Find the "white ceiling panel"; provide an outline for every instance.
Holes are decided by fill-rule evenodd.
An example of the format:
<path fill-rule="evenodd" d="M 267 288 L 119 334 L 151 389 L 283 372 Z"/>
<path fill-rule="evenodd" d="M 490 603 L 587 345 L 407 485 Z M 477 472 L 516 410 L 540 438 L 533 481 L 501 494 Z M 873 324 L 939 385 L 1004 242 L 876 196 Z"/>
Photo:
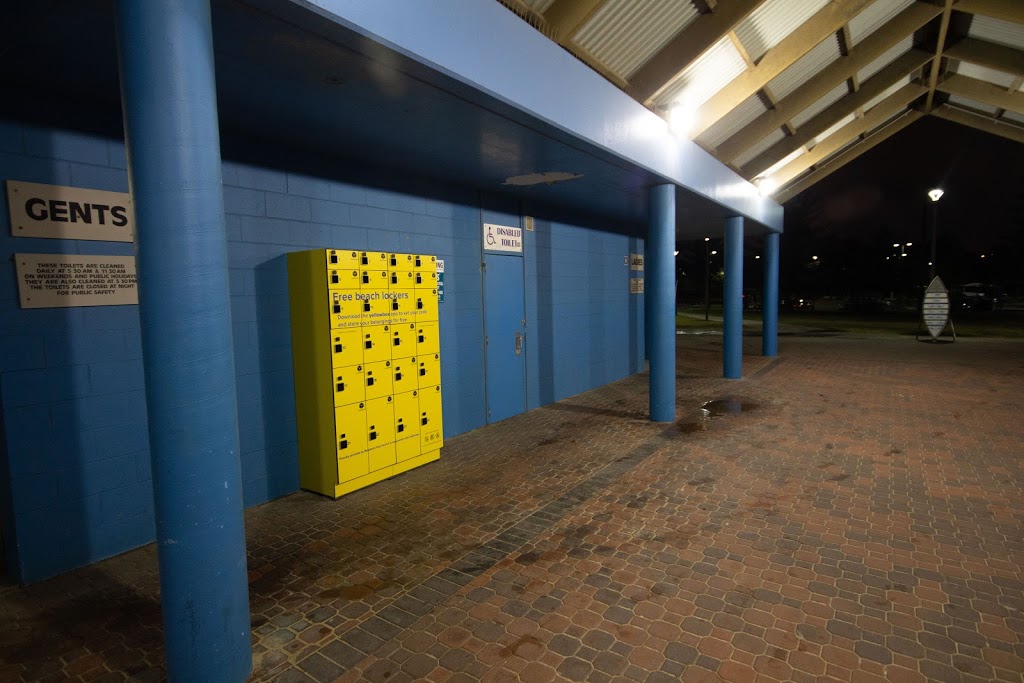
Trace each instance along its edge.
<path fill-rule="evenodd" d="M 829 106 L 850 92 L 845 82 L 838 85 L 831 91 L 814 103 L 791 119 L 791 123 L 797 127 L 802 125 Z"/>
<path fill-rule="evenodd" d="M 1024 49 L 1024 23 L 1015 23 L 975 14 L 968 32 L 971 37 L 1019 49 Z"/>
<path fill-rule="evenodd" d="M 709 148 L 716 148 L 722 143 L 759 116 L 765 113 L 767 109 L 756 94 L 747 99 L 699 136 L 696 140 Z"/>
<path fill-rule="evenodd" d="M 873 108 L 911 82 L 911 78 L 909 74 L 907 76 L 894 83 L 885 90 L 870 100 L 863 106 L 863 110 L 866 112 Z"/>
<path fill-rule="evenodd" d="M 832 63 L 841 57 L 839 42 L 837 36 L 833 35 L 822 42 L 768 83 L 768 88 L 777 99 L 783 98 Z"/>
<path fill-rule="evenodd" d="M 1004 111 L 1002 118 L 1007 119 L 1014 122 L 1024 124 L 1024 115 L 1015 112 L 1009 111 Z"/>
<path fill-rule="evenodd" d="M 909 35 L 906 39 L 895 45 L 857 73 L 858 78 L 862 83 L 887 66 L 893 61 L 907 52 L 913 47 L 913 37 Z"/>
<path fill-rule="evenodd" d="M 672 81 L 656 98 L 655 105 L 668 106 L 677 101 L 684 101 L 690 106 L 697 107 L 706 101 L 747 68 L 745 62 L 728 37 L 723 37 L 703 55 L 696 60 Z"/>
<path fill-rule="evenodd" d="M 782 130 L 778 129 L 771 134 L 749 149 L 735 159 L 735 164 L 742 167 L 756 157 L 785 138 L 785 134 Z"/>
<path fill-rule="evenodd" d="M 998 111 L 997 107 L 982 103 L 975 100 L 952 94 L 949 98 L 949 103 L 960 107 L 967 108 L 993 115 Z"/>
<path fill-rule="evenodd" d="M 1016 80 L 1015 76 L 1004 72 L 966 62 L 960 62 L 956 70 L 956 73 L 972 78 L 992 83 L 1004 88 L 1010 89 Z"/>
<path fill-rule="evenodd" d="M 871 34 L 909 6 L 914 4 L 915 0 L 877 0 L 848 22 L 848 27 L 852 43 L 855 45 Z"/>
<path fill-rule="evenodd" d="M 614 73 L 627 79 L 678 33 L 691 24 L 700 15 L 692 3 L 678 0 L 609 0 L 580 29 L 573 37 L 574 42 Z"/>
<path fill-rule="evenodd" d="M 801 147 L 796 150 L 785 157 L 772 166 L 767 169 L 763 172 L 759 174 L 762 177 L 772 176 L 774 173 L 799 157 L 807 153 L 805 147 Z"/>
<path fill-rule="evenodd" d="M 776 45 L 814 14 L 828 3 L 828 0 L 769 0 L 736 25 L 735 32 L 750 57 L 755 63 L 761 59 L 767 51 Z"/>
<path fill-rule="evenodd" d="M 853 121 L 855 119 L 855 115 L 851 113 L 838 121 L 814 139 L 814 145 L 820 144 L 824 140 L 829 137 L 842 128 Z"/>

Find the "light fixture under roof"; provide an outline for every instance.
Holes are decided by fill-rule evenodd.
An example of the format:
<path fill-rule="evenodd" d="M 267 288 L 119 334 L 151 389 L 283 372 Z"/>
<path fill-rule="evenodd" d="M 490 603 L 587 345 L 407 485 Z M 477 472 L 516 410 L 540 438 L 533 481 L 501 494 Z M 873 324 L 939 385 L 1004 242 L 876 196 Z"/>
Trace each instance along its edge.
<path fill-rule="evenodd" d="M 539 172 L 509 177 L 504 180 L 503 185 L 514 186 L 530 186 L 542 184 L 550 185 L 580 178 L 583 174 L 568 172 Z"/>
<path fill-rule="evenodd" d="M 762 197 L 768 197 L 777 189 L 778 185 L 776 181 L 769 177 L 762 177 L 755 182 L 759 193 Z"/>
<path fill-rule="evenodd" d="M 928 195 L 932 202 L 937 202 L 944 194 L 943 190 L 937 188 L 929 191 Z"/>
<path fill-rule="evenodd" d="M 667 116 L 671 132 L 678 137 L 684 138 L 688 138 L 695 122 L 696 108 L 690 103 L 686 101 L 677 101 L 669 108 Z"/>

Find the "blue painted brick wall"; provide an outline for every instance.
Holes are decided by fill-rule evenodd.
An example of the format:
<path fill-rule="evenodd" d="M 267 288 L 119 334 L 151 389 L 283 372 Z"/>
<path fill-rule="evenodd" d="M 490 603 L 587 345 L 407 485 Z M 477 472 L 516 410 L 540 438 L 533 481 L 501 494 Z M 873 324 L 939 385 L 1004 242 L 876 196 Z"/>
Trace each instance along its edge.
<path fill-rule="evenodd" d="M 435 254 L 446 261 L 446 297 L 440 317 L 445 433 L 448 438 L 485 424 L 479 203 L 476 190 L 340 166 L 309 162 L 294 154 L 264 159 L 262 149 L 234 155 L 258 162 L 224 161 L 223 171 L 243 484 L 247 507 L 297 490 L 298 480 L 285 253 L 289 251 L 331 247 Z M 4 433 L 0 467 L 0 512 L 10 568 L 24 581 L 34 581 L 151 541 L 155 537 L 138 310 L 136 306 L 20 310 L 11 253 L 132 254 L 132 244 L 13 238 L 6 223 L 0 233 L 0 380 Z M 613 229 L 594 230 L 571 218 L 537 221 L 537 230 L 527 236 L 525 251 L 528 328 L 537 336 L 528 347 L 528 400 L 531 408 L 607 383 L 642 368 L 642 297 L 629 296 L 625 254 L 642 252 L 642 242 Z M 0 178 L 127 191 L 124 144 L 88 134 L 0 121 Z M 7 217 L 6 193 L 0 211 Z"/>

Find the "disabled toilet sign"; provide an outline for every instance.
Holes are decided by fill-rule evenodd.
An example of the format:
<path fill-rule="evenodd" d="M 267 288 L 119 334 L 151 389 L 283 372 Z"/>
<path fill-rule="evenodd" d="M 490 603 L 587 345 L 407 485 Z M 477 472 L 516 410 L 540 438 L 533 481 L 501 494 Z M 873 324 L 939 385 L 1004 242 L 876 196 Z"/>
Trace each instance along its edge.
<path fill-rule="evenodd" d="M 487 251 L 496 251 L 522 253 L 522 228 L 485 223 L 483 225 L 483 237 L 484 249 Z"/>

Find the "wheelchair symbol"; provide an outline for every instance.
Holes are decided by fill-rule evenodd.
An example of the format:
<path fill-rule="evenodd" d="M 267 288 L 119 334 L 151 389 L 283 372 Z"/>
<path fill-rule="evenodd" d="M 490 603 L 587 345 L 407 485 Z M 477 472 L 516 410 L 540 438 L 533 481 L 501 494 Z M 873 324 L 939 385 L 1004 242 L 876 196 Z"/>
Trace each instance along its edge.
<path fill-rule="evenodd" d="M 487 245 L 495 245 L 496 241 L 493 234 L 493 227 L 489 225 L 487 229 L 486 242 Z"/>

